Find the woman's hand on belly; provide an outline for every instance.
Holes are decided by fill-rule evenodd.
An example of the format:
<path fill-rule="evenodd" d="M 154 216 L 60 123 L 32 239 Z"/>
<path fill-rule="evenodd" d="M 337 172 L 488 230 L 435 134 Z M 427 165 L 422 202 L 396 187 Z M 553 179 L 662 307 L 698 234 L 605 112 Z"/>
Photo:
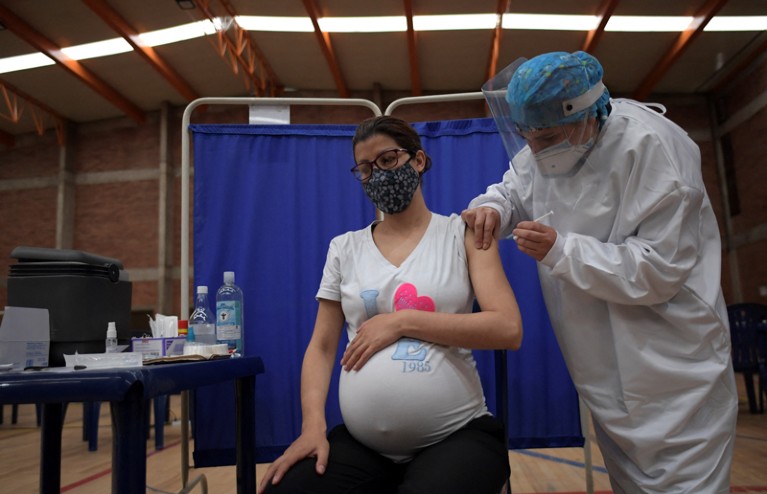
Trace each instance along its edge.
<path fill-rule="evenodd" d="M 379 314 L 364 322 L 359 328 L 355 336 L 347 347 L 341 360 L 341 364 L 346 371 L 359 371 L 373 355 L 397 341 L 401 337 L 400 326 L 401 312 Z"/>

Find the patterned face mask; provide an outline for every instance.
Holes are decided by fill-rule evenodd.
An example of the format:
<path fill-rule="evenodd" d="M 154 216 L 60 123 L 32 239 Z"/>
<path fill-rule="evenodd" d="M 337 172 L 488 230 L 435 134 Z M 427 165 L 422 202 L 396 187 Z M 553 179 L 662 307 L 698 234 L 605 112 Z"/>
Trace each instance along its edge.
<path fill-rule="evenodd" d="M 419 184 L 420 180 L 419 174 L 408 161 L 401 167 L 391 170 L 374 169 L 370 178 L 362 184 L 366 194 L 380 211 L 387 214 L 395 214 L 403 211 L 408 207 Z"/>

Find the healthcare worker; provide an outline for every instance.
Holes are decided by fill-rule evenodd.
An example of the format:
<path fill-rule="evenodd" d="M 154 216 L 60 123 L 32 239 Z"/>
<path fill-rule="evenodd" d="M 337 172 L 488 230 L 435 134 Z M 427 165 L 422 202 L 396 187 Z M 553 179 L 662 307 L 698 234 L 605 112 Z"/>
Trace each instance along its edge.
<path fill-rule="evenodd" d="M 728 493 L 738 402 L 732 365 L 727 312 L 720 286 L 721 245 L 717 223 L 702 180 L 699 149 L 682 129 L 650 107 L 628 99 L 611 99 L 602 82 L 603 68 L 595 58 L 583 52 L 545 54 L 509 67 L 482 87 L 508 151 L 517 150 L 501 183 L 490 186 L 484 194 L 474 199 L 462 216 L 475 233 L 476 248 L 486 247 L 493 235 L 514 236 L 518 249 L 536 259 L 542 290 L 553 327 L 574 384 L 592 414 L 596 437 L 615 493 Z"/>

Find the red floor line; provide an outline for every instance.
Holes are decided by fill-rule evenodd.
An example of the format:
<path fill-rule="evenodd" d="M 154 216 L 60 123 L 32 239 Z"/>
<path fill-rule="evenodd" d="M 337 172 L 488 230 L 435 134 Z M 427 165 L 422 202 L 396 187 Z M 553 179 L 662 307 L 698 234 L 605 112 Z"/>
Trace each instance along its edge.
<path fill-rule="evenodd" d="M 91 482 L 107 475 L 111 473 L 113 469 L 109 468 L 94 474 L 90 476 L 86 477 L 68 485 L 61 487 L 60 491 L 62 494 L 76 488 Z M 179 445 L 181 441 L 180 440 L 167 445 L 161 450 L 154 450 L 146 455 L 147 459 L 148 458 L 159 452 L 164 451 L 175 446 Z"/>
<path fill-rule="evenodd" d="M 93 481 L 111 473 L 111 468 L 87 477 L 68 485 L 61 488 L 60 492 L 64 493 Z"/>

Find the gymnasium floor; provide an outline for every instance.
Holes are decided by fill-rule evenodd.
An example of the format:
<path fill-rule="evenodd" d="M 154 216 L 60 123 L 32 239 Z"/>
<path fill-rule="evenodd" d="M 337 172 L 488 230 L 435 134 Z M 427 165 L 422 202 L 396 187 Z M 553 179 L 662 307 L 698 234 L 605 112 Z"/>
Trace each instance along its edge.
<path fill-rule="evenodd" d="M 82 405 L 71 404 L 67 412 L 62 439 L 62 493 L 81 494 L 103 494 L 111 490 L 111 432 L 108 406 L 101 406 L 98 450 L 90 453 L 82 437 Z M 512 469 L 512 490 L 514 494 L 550 493 L 565 494 L 586 493 L 586 473 L 583 448 L 511 450 L 509 456 Z M 4 422 L 0 426 L 0 492 L 17 493 L 34 493 L 38 491 L 40 434 L 36 425 L 34 405 L 21 405 L 17 424 L 11 424 L 11 406 L 4 406 Z M 767 414 L 749 414 L 745 393 L 741 393 L 731 493 L 767 493 Z M 147 492 L 177 493 L 181 488 L 180 426 L 177 419 L 180 413 L 180 401 L 178 396 L 173 396 L 171 402 L 171 423 L 165 426 L 165 448 L 159 451 L 155 450 L 153 437 L 148 441 Z M 235 493 L 235 467 L 189 469 L 190 480 L 203 473 L 208 483 L 208 492 L 215 494 Z M 598 494 L 611 493 L 609 482 L 598 448 L 592 449 L 594 491 Z M 259 481 L 266 465 L 257 465 L 257 474 Z M 738 376 L 738 383 L 742 386 L 742 376 Z M 203 492 L 198 487 L 192 492 Z"/>

